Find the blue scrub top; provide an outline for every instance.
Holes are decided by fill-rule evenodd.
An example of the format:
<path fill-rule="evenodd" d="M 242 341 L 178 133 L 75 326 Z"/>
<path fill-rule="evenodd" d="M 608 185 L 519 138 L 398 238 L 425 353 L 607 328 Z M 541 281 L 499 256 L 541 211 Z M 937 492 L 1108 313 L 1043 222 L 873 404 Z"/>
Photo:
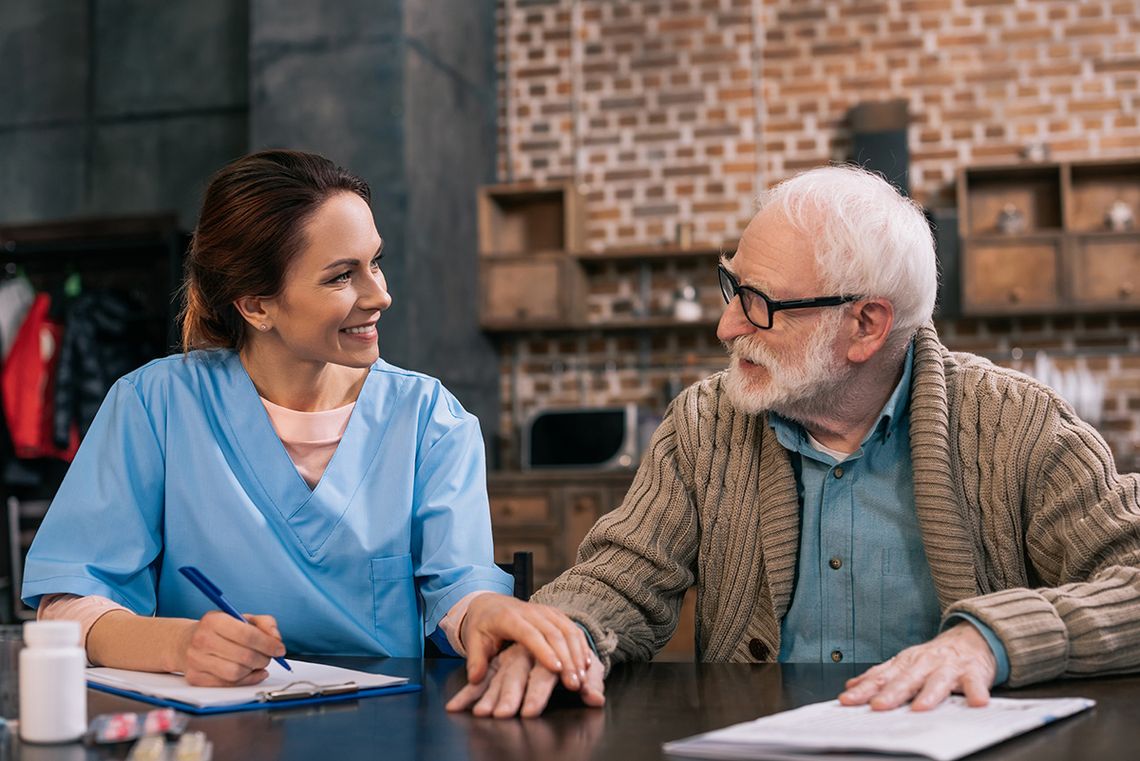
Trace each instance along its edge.
<path fill-rule="evenodd" d="M 105 596 L 140 614 L 198 619 L 213 607 L 177 570 L 182 565 L 197 565 L 242 612 L 274 614 L 289 653 L 420 657 L 423 640 L 458 599 L 477 589 L 511 594 L 510 577 L 494 565 L 483 447 L 478 421 L 435 379 L 378 361 L 370 369 L 340 443 L 315 490 L 305 484 L 277 435 L 248 375 L 234 351 L 216 350 L 158 359 L 119 380 L 107 395 L 34 540 L 26 564 L 22 597 L 33 608 L 49 592 Z"/>

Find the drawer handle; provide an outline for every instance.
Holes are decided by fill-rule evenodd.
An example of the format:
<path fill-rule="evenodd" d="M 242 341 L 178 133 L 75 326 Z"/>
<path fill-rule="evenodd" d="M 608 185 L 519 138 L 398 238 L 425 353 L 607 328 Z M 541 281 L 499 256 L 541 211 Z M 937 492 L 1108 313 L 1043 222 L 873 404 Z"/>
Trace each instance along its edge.
<path fill-rule="evenodd" d="M 1010 303 L 1020 303 L 1024 297 L 1024 289 L 1021 287 L 1015 287 L 1009 291 L 1008 296 Z"/>
<path fill-rule="evenodd" d="M 1120 286 L 1119 290 L 1119 294 L 1121 298 L 1127 298 L 1131 297 L 1134 293 L 1134 288 L 1132 282 L 1125 282 Z"/>
<path fill-rule="evenodd" d="M 512 503 L 508 502 L 502 503 L 501 513 L 505 516 L 509 516 L 513 514 L 514 510 Z"/>

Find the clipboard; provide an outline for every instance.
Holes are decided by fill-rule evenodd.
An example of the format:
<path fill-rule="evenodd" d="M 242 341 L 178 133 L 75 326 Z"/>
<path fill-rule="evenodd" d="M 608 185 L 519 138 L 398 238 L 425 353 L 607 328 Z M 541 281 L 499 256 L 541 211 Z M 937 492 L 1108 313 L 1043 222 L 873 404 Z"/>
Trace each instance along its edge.
<path fill-rule="evenodd" d="M 187 684 L 182 676 L 177 674 L 160 674 L 119 669 L 91 668 L 87 670 L 87 686 L 96 690 L 197 715 L 205 715 L 276 708 L 297 707 L 418 691 L 422 686 L 405 678 L 371 673 L 301 661 L 291 661 L 293 672 L 288 672 L 275 663 L 269 664 L 270 677 L 260 684 L 247 687 L 195 687 Z"/>

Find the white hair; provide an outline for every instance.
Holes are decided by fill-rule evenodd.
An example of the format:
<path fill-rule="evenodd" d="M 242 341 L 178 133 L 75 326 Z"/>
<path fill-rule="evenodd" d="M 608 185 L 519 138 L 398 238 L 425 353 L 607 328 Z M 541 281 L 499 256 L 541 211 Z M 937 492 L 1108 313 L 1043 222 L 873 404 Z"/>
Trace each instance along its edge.
<path fill-rule="evenodd" d="M 817 295 L 854 295 L 887 299 L 894 306 L 895 322 L 891 335 L 899 344 L 909 339 L 917 329 L 932 318 L 937 288 L 937 266 L 930 227 L 918 205 L 902 195 L 879 175 L 854 166 L 827 166 L 805 171 L 777 185 L 759 198 L 759 209 L 777 208 L 796 230 L 815 243 L 815 259 L 821 284 L 828 292 Z"/>

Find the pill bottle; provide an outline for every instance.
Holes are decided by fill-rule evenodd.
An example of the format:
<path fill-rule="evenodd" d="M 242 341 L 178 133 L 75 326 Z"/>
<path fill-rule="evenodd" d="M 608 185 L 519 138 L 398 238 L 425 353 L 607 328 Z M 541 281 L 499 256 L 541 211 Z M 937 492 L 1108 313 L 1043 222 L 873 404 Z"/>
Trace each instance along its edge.
<path fill-rule="evenodd" d="M 20 696 L 19 732 L 22 740 L 32 743 L 63 743 L 77 741 L 85 734 L 87 723 L 85 671 L 86 659 L 80 643 L 80 626 L 76 621 L 37 621 L 24 624 L 24 646 L 20 654 L 19 676 Z"/>

